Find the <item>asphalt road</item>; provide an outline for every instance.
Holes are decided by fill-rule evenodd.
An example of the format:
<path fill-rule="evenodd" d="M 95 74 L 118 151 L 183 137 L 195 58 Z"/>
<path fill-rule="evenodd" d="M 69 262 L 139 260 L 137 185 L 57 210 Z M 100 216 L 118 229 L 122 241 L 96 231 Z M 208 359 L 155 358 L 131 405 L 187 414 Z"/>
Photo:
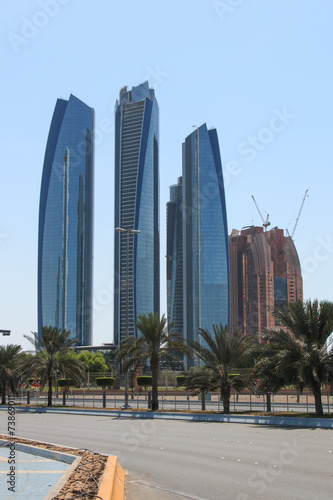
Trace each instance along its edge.
<path fill-rule="evenodd" d="M 121 419 L 101 416 L 93 417 L 88 416 L 20 413 L 16 412 L 16 436 L 24 437 L 77 448 L 85 448 L 107 454 L 117 455 L 121 464 L 128 472 L 128 500 L 151 499 L 241 500 L 262 499 L 324 500 L 333 498 L 333 430 L 280 428 L 242 424 L 237 424 Z M 0 411 L 0 433 L 7 434 L 7 414 Z"/>

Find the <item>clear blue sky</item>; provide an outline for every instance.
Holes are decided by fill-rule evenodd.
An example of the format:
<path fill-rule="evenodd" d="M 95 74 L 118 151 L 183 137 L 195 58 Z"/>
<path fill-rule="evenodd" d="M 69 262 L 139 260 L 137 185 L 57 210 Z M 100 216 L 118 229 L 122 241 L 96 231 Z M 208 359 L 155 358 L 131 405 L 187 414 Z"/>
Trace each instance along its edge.
<path fill-rule="evenodd" d="M 149 0 L 118 2 L 103 0 L 12 0 L 1 5 L 2 101 L 1 140 L 0 293 L 0 328 L 12 330 L 12 337 L 2 337 L 3 343 L 19 343 L 26 349 L 29 345 L 22 335 L 37 329 L 37 249 L 39 193 L 45 147 L 56 99 L 73 94 L 95 109 L 97 134 L 95 165 L 95 230 L 94 287 L 95 293 L 94 344 L 113 340 L 113 319 L 114 155 L 113 114 L 115 101 L 122 85 L 134 86 L 146 80 L 155 89 L 160 109 L 160 219 L 161 241 L 161 313 L 166 312 L 165 287 L 165 209 L 170 187 L 181 174 L 181 144 L 194 126 L 206 122 L 208 127 L 217 127 L 225 176 L 229 234 L 232 229 L 262 222 L 251 198 L 253 193 L 264 216 L 269 213 L 272 226 L 293 229 L 305 190 L 309 191 L 294 237 L 304 273 L 304 298 L 333 300 L 332 281 L 333 270 L 332 189 L 332 33 L 333 2 L 329 0 L 171 0 L 164 2 Z"/>

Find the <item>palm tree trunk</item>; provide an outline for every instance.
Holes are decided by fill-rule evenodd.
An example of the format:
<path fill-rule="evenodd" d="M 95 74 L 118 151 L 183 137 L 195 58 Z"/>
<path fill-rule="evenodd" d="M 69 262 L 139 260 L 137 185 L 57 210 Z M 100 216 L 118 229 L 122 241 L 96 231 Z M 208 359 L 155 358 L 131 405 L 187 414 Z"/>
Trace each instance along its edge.
<path fill-rule="evenodd" d="M 6 404 L 6 381 L 3 381 L 2 386 L 3 387 L 2 394 L 2 399 L 1 404 L 4 405 Z"/>
<path fill-rule="evenodd" d="M 6 372 L 5 368 L 2 369 L 1 378 L 1 385 L 2 389 L 1 394 L 1 404 L 4 405 L 6 404 L 6 395 L 7 381 Z"/>
<path fill-rule="evenodd" d="M 158 379 L 159 373 L 158 360 L 153 358 L 151 358 L 152 383 L 152 411 L 157 411 L 159 407 L 158 396 Z"/>
<path fill-rule="evenodd" d="M 315 411 L 317 416 L 322 416 L 323 414 L 323 410 L 321 392 L 320 386 L 319 384 L 315 384 L 312 391 L 315 399 Z"/>
<path fill-rule="evenodd" d="M 206 408 L 205 403 L 206 402 L 205 399 L 206 394 L 204 390 L 202 391 L 201 392 L 201 410 L 204 411 L 205 411 Z"/>
<path fill-rule="evenodd" d="M 229 413 L 230 411 L 230 398 L 231 394 L 230 385 L 229 383 L 223 380 L 222 379 L 221 386 L 221 396 L 223 403 L 223 413 Z"/>
<path fill-rule="evenodd" d="M 48 377 L 48 406 L 52 406 L 52 385 L 53 379 L 52 375 Z"/>

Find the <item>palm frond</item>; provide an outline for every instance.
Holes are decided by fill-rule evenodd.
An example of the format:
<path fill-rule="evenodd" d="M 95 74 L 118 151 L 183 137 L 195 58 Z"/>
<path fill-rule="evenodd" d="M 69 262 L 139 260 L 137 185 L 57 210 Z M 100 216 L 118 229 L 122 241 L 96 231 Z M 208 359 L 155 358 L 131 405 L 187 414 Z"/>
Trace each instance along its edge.
<path fill-rule="evenodd" d="M 281 386 L 285 384 L 293 384 L 301 390 L 305 387 L 309 387 L 317 397 L 318 409 L 320 413 L 320 386 L 332 380 L 333 370 L 329 361 L 330 355 L 327 350 L 327 340 L 333 330 L 333 304 L 326 301 L 319 302 L 315 299 L 312 303 L 310 300 L 304 303 L 300 301 L 288 304 L 283 310 L 274 309 L 273 314 L 283 327 L 279 330 L 275 329 L 267 329 L 260 338 L 264 341 L 260 346 L 261 353 L 260 360 L 255 367 L 256 373 L 280 381 Z"/>

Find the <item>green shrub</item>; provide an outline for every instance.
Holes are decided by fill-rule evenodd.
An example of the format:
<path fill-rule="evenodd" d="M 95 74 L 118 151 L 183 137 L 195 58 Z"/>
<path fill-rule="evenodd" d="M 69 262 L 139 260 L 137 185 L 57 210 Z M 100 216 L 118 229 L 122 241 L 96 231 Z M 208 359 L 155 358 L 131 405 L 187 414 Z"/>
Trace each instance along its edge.
<path fill-rule="evenodd" d="M 152 376 L 148 376 L 144 375 L 146 376 L 138 376 L 137 379 L 137 384 L 140 386 L 145 386 L 143 387 L 152 386 Z"/>
<path fill-rule="evenodd" d="M 74 385 L 71 379 L 63 378 L 62 379 L 58 379 L 57 382 L 59 387 L 69 387 L 70 385 Z"/>
<path fill-rule="evenodd" d="M 104 389 L 106 386 L 110 386 L 112 387 L 114 383 L 115 379 L 116 378 L 110 377 L 99 377 L 97 378 L 96 379 L 96 383 L 98 386 L 102 386 Z"/>
<path fill-rule="evenodd" d="M 185 376 L 183 375 L 179 376 L 176 377 L 177 385 L 178 387 L 181 386 L 185 385 L 184 384 Z"/>

